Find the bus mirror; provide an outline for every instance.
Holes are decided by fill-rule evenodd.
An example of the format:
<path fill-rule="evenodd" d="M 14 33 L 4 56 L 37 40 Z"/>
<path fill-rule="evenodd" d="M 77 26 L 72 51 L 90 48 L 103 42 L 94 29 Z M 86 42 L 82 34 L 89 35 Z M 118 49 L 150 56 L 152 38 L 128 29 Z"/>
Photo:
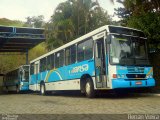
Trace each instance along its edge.
<path fill-rule="evenodd" d="M 107 36 L 106 40 L 107 44 L 111 44 L 111 36 L 109 36 L 111 35 Z"/>

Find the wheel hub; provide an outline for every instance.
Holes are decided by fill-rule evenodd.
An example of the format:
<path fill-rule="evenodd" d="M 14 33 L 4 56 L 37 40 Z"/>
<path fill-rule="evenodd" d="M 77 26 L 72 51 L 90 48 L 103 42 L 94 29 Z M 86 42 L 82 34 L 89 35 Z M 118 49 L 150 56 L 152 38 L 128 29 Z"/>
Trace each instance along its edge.
<path fill-rule="evenodd" d="M 44 86 L 42 84 L 41 91 L 42 95 L 44 92 Z"/>
<path fill-rule="evenodd" d="M 89 94 L 90 92 L 90 84 L 88 82 L 86 85 L 86 93 Z"/>

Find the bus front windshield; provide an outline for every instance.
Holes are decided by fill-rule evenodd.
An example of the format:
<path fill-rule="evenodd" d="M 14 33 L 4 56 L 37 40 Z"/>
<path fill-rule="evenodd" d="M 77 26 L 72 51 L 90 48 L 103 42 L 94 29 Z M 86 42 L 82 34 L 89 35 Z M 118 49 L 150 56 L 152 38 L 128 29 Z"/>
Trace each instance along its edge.
<path fill-rule="evenodd" d="M 27 66 L 23 66 L 23 69 L 21 71 L 22 81 L 24 82 L 28 82 L 29 80 L 29 67 Z"/>
<path fill-rule="evenodd" d="M 110 61 L 112 64 L 129 65 L 147 65 L 149 64 L 147 56 L 146 43 L 146 39 L 141 38 L 137 37 L 129 36 L 115 35 L 111 35 L 110 53 Z"/>

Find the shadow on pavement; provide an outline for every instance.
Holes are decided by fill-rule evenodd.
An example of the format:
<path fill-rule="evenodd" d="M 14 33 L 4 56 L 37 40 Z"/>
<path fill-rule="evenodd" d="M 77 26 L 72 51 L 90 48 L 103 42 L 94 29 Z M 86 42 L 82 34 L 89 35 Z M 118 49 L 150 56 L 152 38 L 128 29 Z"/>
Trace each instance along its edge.
<path fill-rule="evenodd" d="M 130 93 L 126 92 L 128 93 L 123 92 L 107 91 L 97 91 L 96 94 L 95 98 L 98 99 L 124 99 L 131 98 L 138 99 L 140 97 L 147 97 L 147 95 L 135 94 L 133 92 L 131 93 Z M 81 98 L 87 98 L 86 96 L 79 91 L 57 91 L 50 93 L 45 96 L 51 96 L 62 97 L 66 97 Z"/>

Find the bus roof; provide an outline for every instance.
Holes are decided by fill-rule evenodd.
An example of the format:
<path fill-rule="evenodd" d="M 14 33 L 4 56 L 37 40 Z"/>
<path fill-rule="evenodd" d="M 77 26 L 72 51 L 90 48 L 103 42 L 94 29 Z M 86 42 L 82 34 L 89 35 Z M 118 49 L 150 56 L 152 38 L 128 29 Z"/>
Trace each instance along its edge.
<path fill-rule="evenodd" d="M 4 74 L 7 74 L 13 71 L 17 70 L 21 67 L 26 66 L 31 66 L 29 65 L 22 65 L 20 66 L 15 68 L 10 70 L 11 71 L 8 71 Z"/>
<path fill-rule="evenodd" d="M 106 30 L 108 33 L 109 31 L 109 27 L 116 27 L 129 29 L 139 31 L 143 32 L 142 31 L 137 29 L 126 27 L 111 25 L 106 25 L 104 26 L 103 26 L 88 33 L 70 42 L 66 44 L 51 51 L 35 59 L 29 62 L 32 63 L 33 63 L 45 57 L 47 57 L 47 56 L 59 51 L 72 45 L 76 44 L 76 43 L 86 39 L 89 37 L 90 37 L 99 33 Z"/>

